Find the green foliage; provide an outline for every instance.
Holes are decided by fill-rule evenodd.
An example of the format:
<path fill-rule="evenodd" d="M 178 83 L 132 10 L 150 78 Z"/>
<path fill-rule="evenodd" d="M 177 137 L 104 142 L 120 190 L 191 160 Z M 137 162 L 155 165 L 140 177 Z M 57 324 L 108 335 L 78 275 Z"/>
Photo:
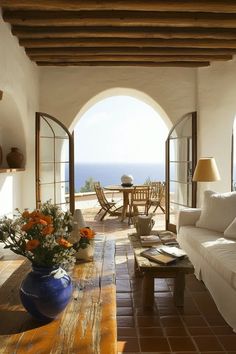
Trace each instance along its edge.
<path fill-rule="evenodd" d="M 150 185 L 152 181 L 150 177 L 147 177 L 145 181 L 144 180 L 144 185 Z"/>
<path fill-rule="evenodd" d="M 91 177 L 89 177 L 85 182 L 84 186 L 80 188 L 80 192 L 84 193 L 87 192 L 93 192 L 94 190 L 94 184 L 95 182 L 93 178 Z"/>

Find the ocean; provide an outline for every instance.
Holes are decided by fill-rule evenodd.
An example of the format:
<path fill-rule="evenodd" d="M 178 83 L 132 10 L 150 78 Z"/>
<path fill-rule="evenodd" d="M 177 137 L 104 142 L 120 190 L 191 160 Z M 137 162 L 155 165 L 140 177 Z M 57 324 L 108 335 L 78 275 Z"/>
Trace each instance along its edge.
<path fill-rule="evenodd" d="M 123 163 L 117 164 L 93 164 L 75 163 L 75 192 L 79 192 L 81 187 L 84 187 L 85 181 L 91 178 L 95 181 L 99 181 L 103 187 L 104 186 L 114 184 L 120 184 L 121 182 L 120 178 L 124 174 L 129 174 L 133 176 L 134 180 L 134 184 L 142 184 L 148 179 L 155 181 L 165 181 L 165 164 L 121 164 Z"/>

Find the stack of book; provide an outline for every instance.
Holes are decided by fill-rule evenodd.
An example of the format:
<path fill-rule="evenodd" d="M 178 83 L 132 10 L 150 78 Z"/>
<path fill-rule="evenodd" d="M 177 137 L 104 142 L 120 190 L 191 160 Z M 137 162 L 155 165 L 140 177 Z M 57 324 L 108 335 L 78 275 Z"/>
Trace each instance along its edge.
<path fill-rule="evenodd" d="M 156 235 L 149 235 L 147 236 L 140 236 L 140 239 L 141 245 L 145 247 L 146 246 L 150 246 L 155 245 L 162 244 L 160 237 Z"/>
<path fill-rule="evenodd" d="M 156 247 L 152 247 L 140 253 L 140 255 L 152 261 L 165 265 L 171 264 L 186 257 L 186 252 L 181 249 L 177 247 L 173 246 L 168 246 L 162 245 L 164 246 Z"/>

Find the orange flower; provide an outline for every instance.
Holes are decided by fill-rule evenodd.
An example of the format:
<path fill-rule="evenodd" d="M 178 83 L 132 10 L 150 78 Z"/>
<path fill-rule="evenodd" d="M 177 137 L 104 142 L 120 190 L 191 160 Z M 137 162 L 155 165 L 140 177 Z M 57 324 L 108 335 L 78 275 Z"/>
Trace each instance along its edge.
<path fill-rule="evenodd" d="M 40 243 L 38 240 L 34 239 L 33 240 L 29 240 L 26 245 L 26 249 L 27 251 L 31 251 L 38 247 Z"/>
<path fill-rule="evenodd" d="M 29 211 L 25 210 L 22 214 L 22 217 L 25 218 L 29 218 L 30 214 Z"/>
<path fill-rule="evenodd" d="M 52 225 L 48 225 L 44 227 L 42 231 L 42 233 L 45 237 L 45 235 L 49 235 L 53 233 L 54 229 Z"/>
<path fill-rule="evenodd" d="M 63 238 L 62 238 L 57 241 L 59 245 L 65 248 L 69 248 L 72 247 L 72 244 Z"/>
<path fill-rule="evenodd" d="M 94 238 L 95 234 L 95 232 L 91 229 L 87 227 L 83 228 L 80 229 L 80 234 L 82 237 L 86 237 L 86 238 L 90 239 Z"/>
<path fill-rule="evenodd" d="M 52 217 L 48 215 L 44 215 L 40 218 L 43 220 L 48 224 L 52 224 Z"/>
<path fill-rule="evenodd" d="M 21 228 L 22 231 L 27 231 L 31 229 L 33 227 L 34 223 L 33 221 L 29 221 L 28 223 L 24 224 Z"/>

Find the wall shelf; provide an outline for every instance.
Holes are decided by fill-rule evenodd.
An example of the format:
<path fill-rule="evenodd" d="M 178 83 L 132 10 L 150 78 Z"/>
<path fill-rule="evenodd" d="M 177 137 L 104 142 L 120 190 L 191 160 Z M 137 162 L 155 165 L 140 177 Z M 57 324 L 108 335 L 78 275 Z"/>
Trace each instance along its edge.
<path fill-rule="evenodd" d="M 16 172 L 25 171 L 25 168 L 0 168 L 0 173 L 9 173 Z"/>

